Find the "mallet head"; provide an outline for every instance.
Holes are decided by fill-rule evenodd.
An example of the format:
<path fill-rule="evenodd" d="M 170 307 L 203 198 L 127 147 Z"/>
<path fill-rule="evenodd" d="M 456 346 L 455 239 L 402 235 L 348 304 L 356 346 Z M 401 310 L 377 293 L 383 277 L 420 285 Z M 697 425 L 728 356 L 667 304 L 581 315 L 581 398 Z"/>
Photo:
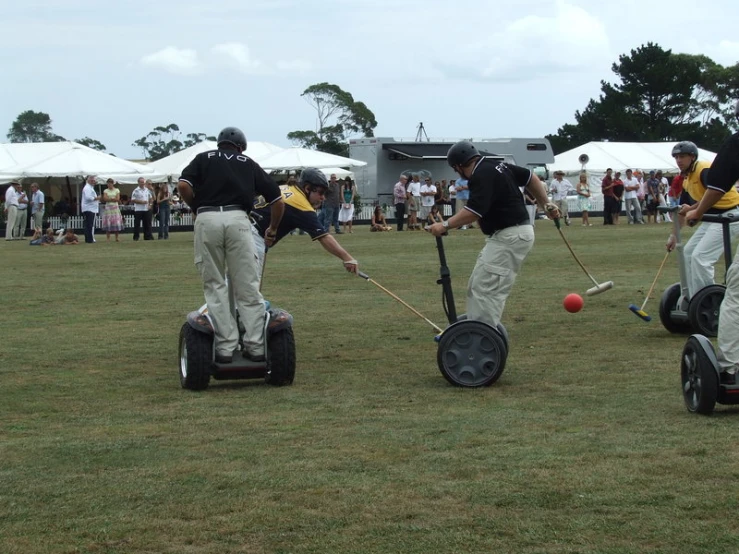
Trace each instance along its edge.
<path fill-rule="evenodd" d="M 587 296 L 591 296 L 602 293 L 614 287 L 613 281 L 606 281 L 608 282 L 601 283 L 587 290 L 586 293 Z"/>
<path fill-rule="evenodd" d="M 644 310 L 633 304 L 629 304 L 629 309 L 640 318 L 645 321 L 647 322 L 651 321 L 651 316 L 644 311 Z"/>

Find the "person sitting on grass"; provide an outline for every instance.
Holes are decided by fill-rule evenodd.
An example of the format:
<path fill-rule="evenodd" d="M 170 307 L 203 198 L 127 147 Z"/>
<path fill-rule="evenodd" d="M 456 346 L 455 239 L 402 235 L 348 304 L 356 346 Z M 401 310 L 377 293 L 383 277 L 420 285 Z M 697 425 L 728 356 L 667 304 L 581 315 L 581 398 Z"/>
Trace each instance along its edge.
<path fill-rule="evenodd" d="M 437 205 L 434 205 L 429 213 L 427 217 L 427 224 L 432 225 L 435 223 L 443 223 L 444 220 L 442 214 L 440 213 Z"/>
<path fill-rule="evenodd" d="M 371 219 L 371 225 L 370 230 L 371 232 L 390 231 L 391 227 L 387 224 L 386 219 L 381 207 L 377 205 L 374 210 Z"/>
<path fill-rule="evenodd" d="M 66 232 L 62 241 L 62 245 L 74 245 L 79 244 L 79 239 L 78 237 L 71 228 L 67 228 Z"/>

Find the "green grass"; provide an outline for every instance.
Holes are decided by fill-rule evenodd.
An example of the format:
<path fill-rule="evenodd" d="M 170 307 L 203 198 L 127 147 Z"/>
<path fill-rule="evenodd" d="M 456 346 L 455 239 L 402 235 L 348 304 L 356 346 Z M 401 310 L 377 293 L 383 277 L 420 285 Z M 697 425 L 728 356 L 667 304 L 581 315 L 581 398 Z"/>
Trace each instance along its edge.
<path fill-rule="evenodd" d="M 287 237 L 268 257 L 264 295 L 294 315 L 298 365 L 294 386 L 274 389 L 257 381 L 215 382 L 202 394 L 180 389 L 177 373 L 177 336 L 186 314 L 203 303 L 201 285 L 193 264 L 191 233 L 174 233 L 170 241 L 134 242 L 43 248 L 0 242 L 3 309 L 0 316 L 0 548 L 3 553 L 383 553 L 474 552 L 549 553 L 738 552 L 739 409 L 719 406 L 713 417 L 690 416 L 684 408 L 679 385 L 679 356 L 686 337 L 667 334 L 658 321 L 659 294 L 677 278 L 676 259 L 670 259 L 646 308 L 656 319 L 645 324 L 627 309 L 630 303 L 641 305 L 664 254 L 667 225 L 566 228 L 575 251 L 598 280 L 614 280 L 615 289 L 586 299 L 582 313 L 568 314 L 560 304 L 567 292 L 583 292 L 592 285 L 574 261 L 551 223 L 537 222 L 537 240 L 503 314 L 512 344 L 505 373 L 493 387 L 473 390 L 450 387 L 438 371 L 432 328 L 371 284 L 343 272 L 342 264 L 304 236 Z M 369 233 L 365 226 L 339 238 L 370 276 L 437 323 L 444 324 L 434 240 L 426 233 Z M 460 312 L 467 278 L 483 241 L 479 231 L 452 232 L 445 242 Z"/>

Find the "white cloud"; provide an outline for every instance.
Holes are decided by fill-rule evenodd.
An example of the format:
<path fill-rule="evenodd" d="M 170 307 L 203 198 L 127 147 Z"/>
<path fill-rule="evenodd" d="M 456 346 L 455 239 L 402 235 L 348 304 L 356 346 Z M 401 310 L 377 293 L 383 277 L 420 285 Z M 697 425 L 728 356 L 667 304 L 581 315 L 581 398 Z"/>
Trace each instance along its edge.
<path fill-rule="evenodd" d="M 175 47 L 169 46 L 161 50 L 145 56 L 141 58 L 141 63 L 146 66 L 159 68 L 174 74 L 185 75 L 194 75 L 200 72 L 202 68 L 196 51 L 191 49 L 179 49 Z"/>
<path fill-rule="evenodd" d="M 247 45 L 240 43 L 233 42 L 229 43 L 218 44 L 211 49 L 213 53 L 225 56 L 232 62 L 236 64 L 239 70 L 245 73 L 256 73 L 261 71 L 262 65 L 261 61 L 253 59 Z"/>

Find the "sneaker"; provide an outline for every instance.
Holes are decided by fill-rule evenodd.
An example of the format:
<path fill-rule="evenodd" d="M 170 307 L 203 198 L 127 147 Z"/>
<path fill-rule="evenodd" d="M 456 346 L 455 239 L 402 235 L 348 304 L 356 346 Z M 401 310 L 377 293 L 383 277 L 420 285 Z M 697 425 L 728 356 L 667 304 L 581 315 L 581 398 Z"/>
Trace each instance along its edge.
<path fill-rule="evenodd" d="M 218 363 L 223 364 L 227 364 L 232 363 L 232 355 L 225 355 L 216 353 L 215 358 L 215 362 Z"/>
<path fill-rule="evenodd" d="M 720 373 L 720 383 L 723 385 L 736 385 L 737 383 L 736 377 L 736 373 L 729 373 L 724 371 Z"/>
<path fill-rule="evenodd" d="M 246 350 L 242 350 L 242 356 L 246 359 L 253 362 L 265 362 L 266 358 L 264 354 L 256 355 L 250 353 Z"/>

